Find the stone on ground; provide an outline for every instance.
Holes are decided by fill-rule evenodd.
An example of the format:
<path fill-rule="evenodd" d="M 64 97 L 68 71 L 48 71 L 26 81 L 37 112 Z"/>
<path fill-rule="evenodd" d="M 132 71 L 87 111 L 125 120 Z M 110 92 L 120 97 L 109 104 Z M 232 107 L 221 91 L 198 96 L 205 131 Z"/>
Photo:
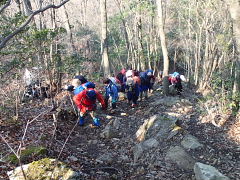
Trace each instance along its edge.
<path fill-rule="evenodd" d="M 188 136 L 187 134 L 181 142 L 181 145 L 186 149 L 192 149 L 192 150 L 201 148 L 204 146 L 200 143 L 199 143 L 198 139 L 195 137 L 189 134 Z"/>
<path fill-rule="evenodd" d="M 183 148 L 179 146 L 174 146 L 176 147 L 170 147 L 170 148 L 167 153 L 165 159 L 167 160 L 165 161 L 170 161 L 176 164 L 177 164 L 177 166 L 185 170 L 192 170 L 194 166 L 195 161 Z"/>
<path fill-rule="evenodd" d="M 225 176 L 216 169 L 215 167 L 198 162 L 196 163 L 195 163 L 194 167 L 194 171 L 196 179 L 197 180 L 231 180 L 226 176 Z"/>

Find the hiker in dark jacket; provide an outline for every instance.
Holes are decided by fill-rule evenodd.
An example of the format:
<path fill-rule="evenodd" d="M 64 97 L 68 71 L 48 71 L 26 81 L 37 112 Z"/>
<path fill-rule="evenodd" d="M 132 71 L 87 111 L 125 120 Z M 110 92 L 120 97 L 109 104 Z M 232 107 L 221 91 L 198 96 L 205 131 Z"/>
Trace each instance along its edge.
<path fill-rule="evenodd" d="M 139 95 L 139 85 L 136 80 L 135 82 L 133 76 L 133 71 L 132 74 L 129 70 L 129 73 L 126 73 L 126 78 L 127 76 L 126 82 L 126 86 L 127 98 L 129 103 L 133 103 L 131 105 L 132 107 L 136 107 L 137 106 L 137 102 Z"/>

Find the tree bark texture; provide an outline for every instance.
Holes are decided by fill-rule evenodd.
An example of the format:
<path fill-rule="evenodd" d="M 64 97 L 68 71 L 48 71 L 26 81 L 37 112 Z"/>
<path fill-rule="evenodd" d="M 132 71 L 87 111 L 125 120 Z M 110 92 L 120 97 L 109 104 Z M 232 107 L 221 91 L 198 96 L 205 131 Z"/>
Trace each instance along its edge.
<path fill-rule="evenodd" d="M 106 77 L 110 76 L 110 65 L 108 57 L 108 48 L 107 31 L 107 15 L 106 4 L 106 0 L 100 0 L 100 4 L 101 18 L 101 48 L 102 60 L 103 64 L 104 76 Z"/>

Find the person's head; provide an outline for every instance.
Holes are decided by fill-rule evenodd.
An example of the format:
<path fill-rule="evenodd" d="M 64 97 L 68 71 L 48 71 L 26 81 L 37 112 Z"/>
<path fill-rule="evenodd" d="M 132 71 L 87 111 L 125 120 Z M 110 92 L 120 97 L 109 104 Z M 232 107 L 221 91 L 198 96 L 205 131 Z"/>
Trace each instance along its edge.
<path fill-rule="evenodd" d="M 126 70 L 124 68 L 119 72 L 124 75 L 126 74 Z"/>
<path fill-rule="evenodd" d="M 108 78 L 107 78 L 103 80 L 103 84 L 106 85 L 110 84 L 110 81 L 112 81 Z"/>
<path fill-rule="evenodd" d="M 73 79 L 72 82 L 72 86 L 77 87 L 81 85 L 82 84 L 80 80 L 78 79 Z"/>
<path fill-rule="evenodd" d="M 126 77 L 129 78 L 127 77 L 132 77 L 133 75 L 133 71 L 132 70 L 128 70 L 126 73 Z"/>
<path fill-rule="evenodd" d="M 76 75 L 78 76 L 74 76 L 74 79 L 78 79 L 81 83 L 82 84 L 86 83 L 87 81 L 87 80 L 84 76 L 80 75 Z"/>

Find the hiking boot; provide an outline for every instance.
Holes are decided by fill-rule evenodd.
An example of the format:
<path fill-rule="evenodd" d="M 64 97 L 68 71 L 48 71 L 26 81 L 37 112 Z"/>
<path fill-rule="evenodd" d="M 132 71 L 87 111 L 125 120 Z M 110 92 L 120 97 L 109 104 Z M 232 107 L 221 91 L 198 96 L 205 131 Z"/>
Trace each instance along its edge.
<path fill-rule="evenodd" d="M 100 120 L 98 118 L 94 118 L 93 121 L 93 125 L 99 127 L 100 125 Z"/>
<path fill-rule="evenodd" d="M 79 125 L 82 126 L 84 125 L 84 117 L 81 117 L 80 115 L 79 121 Z"/>

